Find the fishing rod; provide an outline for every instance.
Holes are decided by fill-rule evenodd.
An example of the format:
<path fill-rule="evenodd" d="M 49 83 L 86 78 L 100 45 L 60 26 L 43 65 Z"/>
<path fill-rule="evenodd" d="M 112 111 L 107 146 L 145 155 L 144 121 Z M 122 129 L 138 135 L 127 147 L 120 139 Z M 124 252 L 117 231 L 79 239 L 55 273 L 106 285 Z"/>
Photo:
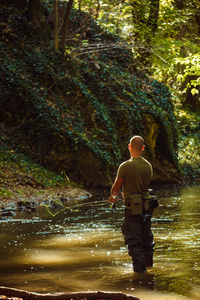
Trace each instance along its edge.
<path fill-rule="evenodd" d="M 88 202 L 78 203 L 74 205 L 68 206 L 71 208 L 79 207 L 84 206 L 94 206 L 96 204 L 100 205 L 103 204 L 107 204 L 108 200 L 106 199 L 102 199 L 104 200 L 99 200 L 99 201 L 97 200 L 92 202 Z"/>
<path fill-rule="evenodd" d="M 97 207 L 99 205 L 103 205 L 109 203 L 113 205 L 111 207 L 113 212 L 116 208 L 116 203 L 112 203 L 108 201 L 110 200 L 106 199 L 102 199 L 104 200 L 98 200 L 91 202 L 82 203 L 70 206 L 69 206 L 70 208 L 74 207 L 83 206 L 94 206 L 96 203 Z"/>
<path fill-rule="evenodd" d="M 92 202 L 78 203 L 74 205 L 65 206 L 65 205 L 60 202 L 59 202 L 56 200 L 52 201 L 52 203 L 48 205 L 49 204 L 42 203 L 41 205 L 45 206 L 50 215 L 55 216 L 59 213 L 65 211 L 67 209 L 71 210 L 72 211 L 79 211 L 75 209 L 78 208 L 80 208 L 86 206 L 94 206 L 105 205 L 110 202 L 106 199 L 102 199 L 104 200 L 94 201 Z M 58 205 L 62 207 L 58 212 L 52 213 L 50 210 L 51 207 L 54 202 Z"/>
<path fill-rule="evenodd" d="M 55 200 L 49 205 L 42 203 L 47 209 L 47 210 L 52 216 L 56 216 L 57 214 L 66 210 L 67 209 L 71 210 L 72 211 L 79 211 L 74 209 L 79 208 L 86 206 L 98 206 L 110 204 L 110 202 L 106 199 L 102 199 L 104 200 L 89 201 L 91 202 L 76 203 L 78 204 L 66 206 L 60 202 L 59 202 L 56 200 Z M 53 202 L 58 203 L 56 204 L 62 207 L 64 207 L 55 213 L 52 213 L 50 210 L 50 208 L 53 203 Z M 113 213 L 116 208 L 116 204 L 114 203 L 112 203 L 111 210 Z M 66 199 L 62 198 L 60 200 L 64 201 Z"/>

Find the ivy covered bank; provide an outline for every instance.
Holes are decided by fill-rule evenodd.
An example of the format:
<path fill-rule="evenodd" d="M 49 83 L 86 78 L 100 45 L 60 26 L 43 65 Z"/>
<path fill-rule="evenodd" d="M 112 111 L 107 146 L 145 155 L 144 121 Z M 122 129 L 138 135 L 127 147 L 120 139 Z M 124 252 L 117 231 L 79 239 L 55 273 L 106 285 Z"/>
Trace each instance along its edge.
<path fill-rule="evenodd" d="M 178 149 L 177 127 L 169 92 L 168 88 L 141 71 L 138 63 L 132 59 L 131 49 L 119 37 L 115 36 L 104 30 L 91 19 L 89 15 L 73 10 L 70 16 L 66 50 L 64 54 L 54 50 L 53 39 L 53 10 L 46 6 L 43 32 L 34 30 L 26 20 L 23 13 L 15 7 L 1 5 L 0 9 L 3 19 L 1 23 L 0 74 L 1 78 L 0 87 L 1 98 L 0 105 L 0 121 L 1 143 L 0 150 L 4 160 L 11 156 L 13 164 L 19 155 L 58 174 L 64 174 L 69 180 L 82 184 L 87 187 L 95 186 L 107 187 L 111 185 L 116 173 L 117 168 L 120 163 L 129 157 L 127 145 L 131 136 L 135 134 L 144 136 L 146 143 L 145 157 L 150 160 L 154 168 L 154 180 L 171 182 L 177 180 L 178 174 L 177 147 Z"/>

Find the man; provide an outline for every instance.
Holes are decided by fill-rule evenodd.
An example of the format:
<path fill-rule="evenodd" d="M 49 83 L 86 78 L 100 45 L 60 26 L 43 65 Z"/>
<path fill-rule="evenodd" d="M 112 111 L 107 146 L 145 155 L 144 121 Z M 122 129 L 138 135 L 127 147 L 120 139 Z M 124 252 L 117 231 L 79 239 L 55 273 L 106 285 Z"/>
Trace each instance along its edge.
<path fill-rule="evenodd" d="M 115 181 L 111 189 L 111 195 L 108 200 L 112 203 L 116 203 L 116 198 L 122 188 L 123 196 L 125 204 L 125 220 L 122 228 L 122 232 L 124 237 L 125 243 L 128 247 L 129 254 L 132 258 L 133 264 L 133 270 L 136 272 L 146 272 L 146 267 L 151 267 L 153 264 L 153 254 L 154 248 L 153 235 L 151 231 L 151 218 L 153 210 L 148 207 L 144 208 L 144 197 L 149 198 L 149 186 L 153 173 L 152 166 L 147 160 L 142 157 L 142 152 L 145 147 L 143 138 L 139 136 L 133 136 L 128 146 L 130 152 L 131 158 L 120 165 L 117 174 Z"/>

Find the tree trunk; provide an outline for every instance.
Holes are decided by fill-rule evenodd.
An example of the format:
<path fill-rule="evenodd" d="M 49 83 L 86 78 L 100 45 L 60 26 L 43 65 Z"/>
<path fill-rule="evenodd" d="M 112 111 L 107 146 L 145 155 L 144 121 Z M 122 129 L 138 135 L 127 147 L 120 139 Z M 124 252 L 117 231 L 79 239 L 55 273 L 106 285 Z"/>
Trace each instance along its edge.
<path fill-rule="evenodd" d="M 96 11 L 95 16 L 96 21 L 98 18 L 99 13 L 100 9 L 100 1 L 98 0 Z"/>
<path fill-rule="evenodd" d="M 81 6 L 82 0 L 78 0 L 78 10 L 81 11 Z"/>
<path fill-rule="evenodd" d="M 200 11 L 197 11 L 195 15 L 196 23 L 198 27 L 198 33 L 200 36 Z"/>
<path fill-rule="evenodd" d="M 143 27 L 145 23 L 146 25 L 145 12 L 145 5 L 141 5 L 138 1 L 139 0 L 132 0 L 131 3 L 132 19 L 135 26 L 135 35 L 137 40 L 141 40 L 141 38 L 140 34 L 142 33 L 141 31 L 141 27 Z"/>
<path fill-rule="evenodd" d="M 63 23 L 61 29 L 61 39 L 59 47 L 62 52 L 64 52 L 65 48 L 65 45 L 67 33 L 67 28 L 69 23 L 69 19 L 73 3 L 73 0 L 69 0 L 69 2 L 68 2 L 65 14 Z"/>
<path fill-rule="evenodd" d="M 151 30 L 151 34 L 154 35 L 157 30 L 158 26 L 159 9 L 160 0 L 151 0 L 150 5 L 150 11 L 149 18 L 147 24 L 148 26 Z"/>
<path fill-rule="evenodd" d="M 55 13 L 55 50 L 58 51 L 58 42 L 59 44 L 58 39 L 58 0 L 55 0 L 55 9 L 54 7 Z"/>
<path fill-rule="evenodd" d="M 141 1 L 137 0 L 132 0 L 131 4 L 132 8 L 132 17 L 134 25 L 135 48 L 138 53 L 140 58 L 139 59 L 142 65 L 149 71 L 149 67 L 151 66 L 152 46 L 152 39 L 154 36 L 158 27 L 159 8 L 160 0 L 153 0 L 145 2 L 145 5 L 141 4 Z M 149 15 L 148 19 L 146 16 L 148 10 L 149 11 Z"/>
<path fill-rule="evenodd" d="M 35 27 L 37 29 L 41 29 L 41 5 L 40 0 L 29 0 L 28 4 L 28 8 L 26 13 L 28 22 L 32 23 L 33 27 Z"/>

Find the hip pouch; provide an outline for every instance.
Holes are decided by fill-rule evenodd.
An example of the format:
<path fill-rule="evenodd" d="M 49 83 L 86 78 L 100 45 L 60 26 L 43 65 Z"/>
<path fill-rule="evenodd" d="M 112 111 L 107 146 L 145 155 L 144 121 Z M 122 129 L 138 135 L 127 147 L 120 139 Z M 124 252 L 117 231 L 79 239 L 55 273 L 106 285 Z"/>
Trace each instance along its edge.
<path fill-rule="evenodd" d="M 142 214 L 143 210 L 142 195 L 140 194 L 134 194 L 136 195 L 131 195 L 130 198 L 130 206 L 132 215 L 138 215 Z"/>
<path fill-rule="evenodd" d="M 148 196 L 144 196 L 144 194 L 142 197 L 144 208 L 145 211 L 150 210 L 152 210 L 158 207 L 159 205 L 157 198 L 157 197 L 154 192 L 153 190 L 149 190 L 149 194 Z"/>

